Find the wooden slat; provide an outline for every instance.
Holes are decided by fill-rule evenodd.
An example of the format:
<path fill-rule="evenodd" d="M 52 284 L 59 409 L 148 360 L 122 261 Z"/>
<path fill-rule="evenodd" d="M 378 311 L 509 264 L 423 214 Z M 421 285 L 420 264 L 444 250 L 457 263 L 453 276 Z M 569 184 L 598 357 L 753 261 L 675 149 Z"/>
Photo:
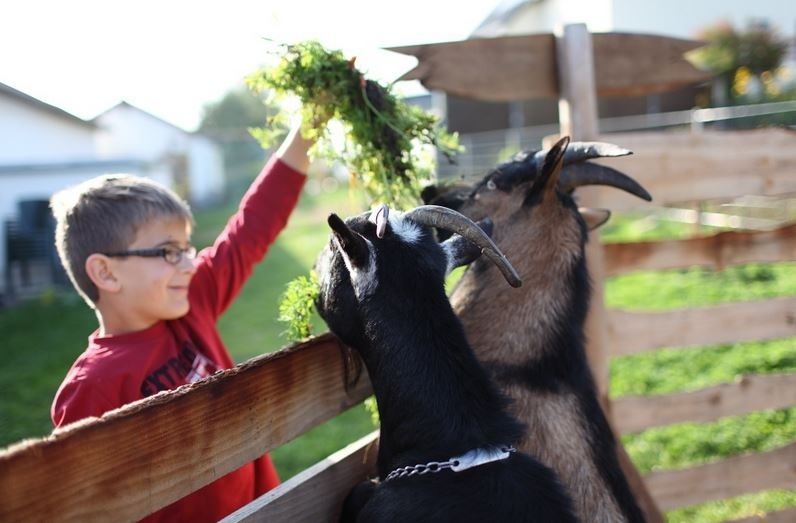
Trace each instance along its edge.
<path fill-rule="evenodd" d="M 607 314 L 610 349 L 613 357 L 666 347 L 682 347 L 764 340 L 796 336 L 796 297 L 787 296 L 758 301 L 724 304 L 708 307 L 682 309 L 660 312 L 630 312 L 611 308 Z"/>
<path fill-rule="evenodd" d="M 367 478 L 376 475 L 376 462 L 378 446 L 378 431 L 375 431 L 335 453 L 326 459 L 303 472 L 222 520 L 222 523 L 260 522 L 277 523 L 330 523 L 338 521 L 343 501 L 351 488 Z"/>
<path fill-rule="evenodd" d="M 450 94 L 487 101 L 501 102 L 558 96 L 555 50 L 551 33 L 478 39 L 388 48 L 393 51 L 417 57 L 420 64 L 399 79 L 403 80 L 418 79 L 427 89 L 444 91 Z M 600 96 L 637 96 L 670 90 L 685 85 L 706 81 L 712 76 L 697 69 L 682 57 L 684 53 L 699 46 L 699 42 L 655 35 L 615 33 L 592 34 L 596 70 L 596 93 Z"/>
<path fill-rule="evenodd" d="M 734 265 L 755 262 L 780 262 L 796 260 L 796 224 L 791 224 L 774 230 L 747 232 L 728 231 L 709 236 L 678 240 L 668 240 L 630 243 L 604 243 L 604 249 L 607 277 L 639 270 L 656 270 L 689 267 L 693 266 L 710 267 L 718 270 Z"/>
<path fill-rule="evenodd" d="M 784 447 L 768 452 L 731 457 L 718 462 L 681 470 L 654 472 L 645 476 L 645 481 L 661 509 L 668 510 L 770 489 L 796 489 L 796 443 L 792 443 Z"/>
<path fill-rule="evenodd" d="M 759 129 L 751 131 L 716 131 L 693 133 L 679 131 L 632 133 L 613 133 L 600 136 L 600 140 L 617 144 L 634 151 L 632 156 L 598 160 L 601 164 L 609 165 L 633 177 L 649 191 L 653 198 L 653 204 L 662 206 L 677 203 L 711 199 L 732 198 L 744 195 L 778 195 L 796 192 L 796 156 L 792 152 L 796 147 L 796 133 L 780 129 Z M 602 188 L 604 205 L 612 210 L 649 209 L 650 204 L 612 188 Z"/>
<path fill-rule="evenodd" d="M 278 446 L 361 401 L 372 392 L 365 373 L 347 393 L 344 389 L 345 370 L 338 342 L 329 334 L 300 345 L 252 360 L 234 369 L 218 373 L 207 380 L 148 398 L 111 412 L 100 418 L 77 423 L 47 438 L 23 443 L 0 453 L 0 521 L 57 521 L 136 520 L 176 500 Z"/>
<path fill-rule="evenodd" d="M 796 519 L 796 507 L 792 508 L 786 509 L 780 511 L 729 521 L 724 523 L 793 523 Z"/>
<path fill-rule="evenodd" d="M 725 417 L 746 414 L 759 410 L 787 408 L 796 405 L 796 372 L 786 374 L 754 375 L 745 376 L 733 383 L 722 384 L 690 392 L 650 396 L 628 396 L 615 399 L 612 403 L 612 411 L 617 428 L 622 433 L 639 431 L 654 427 L 684 422 L 710 422 Z"/>

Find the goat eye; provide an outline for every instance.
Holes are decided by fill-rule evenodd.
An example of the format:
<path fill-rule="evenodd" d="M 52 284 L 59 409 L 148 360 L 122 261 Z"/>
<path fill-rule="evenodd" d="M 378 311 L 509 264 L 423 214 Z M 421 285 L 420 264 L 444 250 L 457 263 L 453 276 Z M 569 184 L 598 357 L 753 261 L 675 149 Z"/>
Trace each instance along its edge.
<path fill-rule="evenodd" d="M 490 180 L 487 181 L 486 187 L 490 190 L 495 190 L 497 187 L 494 181 L 490 179 Z"/>

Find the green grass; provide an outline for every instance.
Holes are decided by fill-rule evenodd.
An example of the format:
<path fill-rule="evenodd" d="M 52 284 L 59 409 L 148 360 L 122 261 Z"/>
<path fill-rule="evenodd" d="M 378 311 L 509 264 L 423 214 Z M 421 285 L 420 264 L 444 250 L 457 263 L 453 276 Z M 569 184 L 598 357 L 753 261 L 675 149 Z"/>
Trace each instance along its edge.
<path fill-rule="evenodd" d="M 779 490 L 746 495 L 734 498 L 671 511 L 666 514 L 669 523 L 717 523 L 730 520 L 762 515 L 769 512 L 773 512 L 790 507 L 796 506 L 796 492 Z"/>
<path fill-rule="evenodd" d="M 86 338 L 97 324 L 92 312 L 71 293 L 30 302 L 16 308 L 0 311 L 0 330 L 4 335 L 4 364 L 0 369 L 0 446 L 50 432 L 49 403 L 72 361 L 85 348 Z M 320 197 L 303 196 L 288 226 L 253 275 L 235 303 L 219 322 L 220 331 L 236 362 L 292 343 L 279 334 L 286 328 L 276 321 L 279 298 L 288 280 L 307 273 L 329 236 L 324 218 L 332 211 L 348 216 L 362 209 L 343 190 Z M 612 359 L 611 396 L 662 394 L 695 389 L 732 381 L 744 374 L 796 372 L 796 343 L 791 339 L 684 349 L 666 349 Z M 796 294 L 796 263 L 752 264 L 717 272 L 701 269 L 635 273 L 609 279 L 604 287 L 607 305 L 626 309 L 651 310 L 703 306 L 730 301 L 754 300 Z M 642 472 L 708 463 L 735 454 L 773 449 L 796 439 L 796 408 L 726 418 L 710 424 L 680 424 L 622 436 L 632 458 Z M 283 480 L 374 429 L 367 412 L 360 405 L 272 452 Z M 667 516 L 673 522 L 710 522 L 743 517 L 796 505 L 796 492 L 771 491 L 669 512 Z M 611 241 L 682 237 L 693 229 L 681 226 L 615 217 L 602 236 Z M 230 206 L 198 212 L 194 241 L 199 247 L 211 243 L 235 207 Z M 316 334 L 325 330 L 317 315 L 314 320 Z"/>
<path fill-rule="evenodd" d="M 3 364 L 0 368 L 0 447 L 20 439 L 49 433 L 51 426 L 49 415 L 51 401 L 65 374 L 78 354 L 85 349 L 88 335 L 96 328 L 96 319 L 92 311 L 75 295 L 69 298 L 50 299 L 30 302 L 13 309 L 0 311 L 0 330 L 3 334 Z"/>
<path fill-rule="evenodd" d="M 759 374 L 796 371 L 796 339 L 763 341 L 684 349 L 666 349 L 611 359 L 610 396 L 661 394 L 699 389 L 716 384 L 730 382 L 745 374 Z M 707 306 L 724 302 L 755 300 L 796 294 L 796 263 L 748 264 L 718 272 L 700 268 L 635 273 L 612 278 L 605 283 L 605 301 L 608 306 L 625 309 L 654 310 Z M 775 449 L 796 440 L 796 408 L 767 411 L 726 418 L 707 424 L 683 423 L 622 436 L 622 440 L 633 461 L 643 474 L 653 470 L 676 469 L 707 463 L 738 454 Z M 673 522 L 712 522 L 751 516 L 796 505 L 796 492 L 772 491 L 708 503 L 669 512 L 666 517 Z M 649 230 L 649 221 L 625 222 L 621 220 L 602 238 L 612 241 L 683 237 L 682 230 L 669 224 Z"/>

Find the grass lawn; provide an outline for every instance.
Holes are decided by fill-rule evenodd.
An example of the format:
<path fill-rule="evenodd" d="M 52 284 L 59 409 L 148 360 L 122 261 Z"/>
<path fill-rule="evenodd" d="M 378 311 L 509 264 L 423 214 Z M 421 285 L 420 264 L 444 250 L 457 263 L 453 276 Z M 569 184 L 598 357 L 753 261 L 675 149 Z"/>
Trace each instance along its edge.
<path fill-rule="evenodd" d="M 4 364 L 0 370 L 0 447 L 23 438 L 45 435 L 50 431 L 48 412 L 52 396 L 73 359 L 84 349 L 86 337 L 96 325 L 92 313 L 72 295 L 48 296 L 13 309 L 0 311 L 0 331 L 4 333 Z M 237 362 L 291 343 L 279 334 L 285 328 L 276 321 L 279 296 L 290 279 L 307 272 L 328 237 L 325 216 L 332 211 L 347 215 L 359 210 L 342 191 L 319 198 L 305 195 L 289 224 L 229 311 L 220 321 L 221 333 Z M 630 394 L 656 394 L 695 389 L 732 380 L 742 374 L 796 371 L 796 343 L 791 339 L 687 349 L 668 349 L 618 358 L 611 362 L 611 394 L 615 397 Z M 796 294 L 796 263 L 749 265 L 718 272 L 697 269 L 636 273 L 607 280 L 604 293 L 609 306 L 633 309 L 659 310 Z M 711 424 L 681 424 L 623 436 L 627 449 L 641 471 L 686 467 L 741 453 L 776 448 L 796 439 L 796 408 L 723 419 Z M 273 452 L 283 480 L 373 429 L 368 412 L 360 405 Z M 742 517 L 796 504 L 796 492 L 772 491 L 670 512 L 669 521 L 716 521 Z M 614 241 L 683 236 L 685 228 L 668 224 L 658 225 L 616 217 L 604 230 L 603 239 Z M 203 246 L 211 242 L 233 210 L 233 206 L 197 213 L 196 245 Z M 316 333 L 324 329 L 316 318 Z"/>

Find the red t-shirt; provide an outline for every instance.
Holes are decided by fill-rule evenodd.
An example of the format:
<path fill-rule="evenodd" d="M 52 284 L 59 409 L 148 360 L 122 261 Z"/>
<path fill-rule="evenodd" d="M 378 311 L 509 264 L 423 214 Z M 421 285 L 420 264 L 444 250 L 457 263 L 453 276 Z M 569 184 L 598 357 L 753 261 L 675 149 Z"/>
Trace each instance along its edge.
<path fill-rule="evenodd" d="M 234 364 L 218 333 L 216 321 L 237 295 L 256 263 L 260 261 L 285 224 L 297 201 L 306 176 L 276 159 L 271 159 L 244 197 L 238 210 L 214 244 L 199 253 L 196 272 L 190 284 L 189 297 L 191 308 L 187 315 L 176 320 L 162 321 L 142 331 L 113 336 L 99 336 L 97 330 L 90 336 L 87 350 L 73 364 L 55 396 L 51 410 L 52 420 L 56 428 L 90 416 L 96 416 L 136 400 L 208 377 L 218 370 L 231 368 Z M 149 516 L 144 521 L 217 521 L 277 485 L 280 481 L 268 454 L 256 460 Z"/>

